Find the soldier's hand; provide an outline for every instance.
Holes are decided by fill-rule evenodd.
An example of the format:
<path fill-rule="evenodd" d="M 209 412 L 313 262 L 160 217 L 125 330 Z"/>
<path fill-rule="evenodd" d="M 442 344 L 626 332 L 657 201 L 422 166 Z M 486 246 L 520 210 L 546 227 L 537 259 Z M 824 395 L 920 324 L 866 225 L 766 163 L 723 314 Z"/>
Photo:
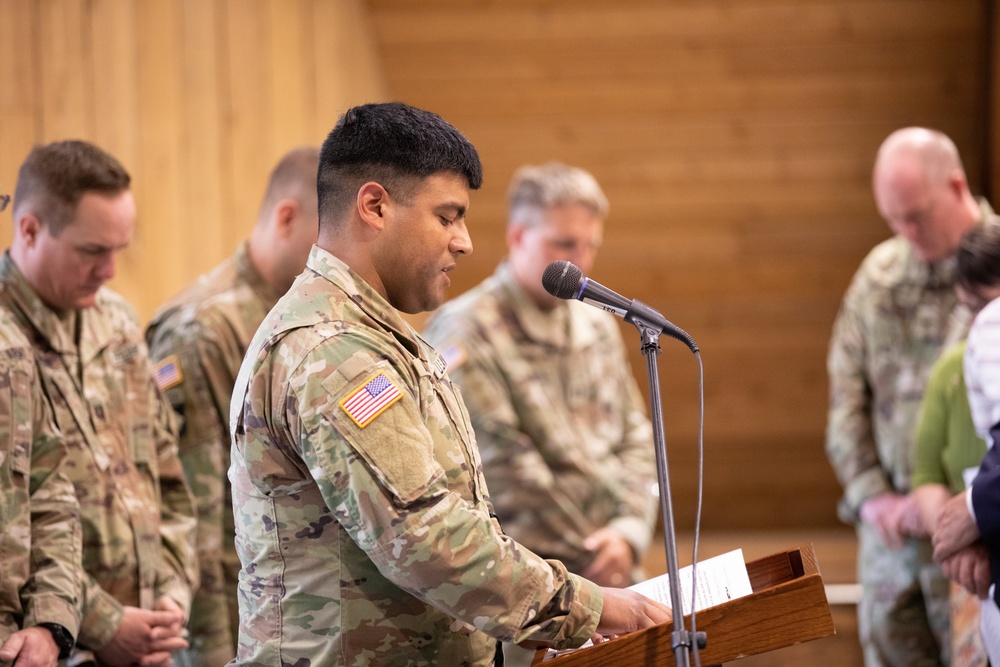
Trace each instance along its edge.
<path fill-rule="evenodd" d="M 987 599 L 991 580 L 988 549 L 981 542 L 961 549 L 947 558 L 941 563 L 942 571 L 947 578 L 962 586 L 981 599 Z"/>
<path fill-rule="evenodd" d="M 627 586 L 631 581 L 631 575 L 634 564 L 634 555 L 631 545 L 617 532 L 609 528 L 602 528 L 591 534 L 584 542 L 583 547 L 594 553 L 593 561 L 580 573 L 586 578 L 601 586 L 622 587 Z"/>
<path fill-rule="evenodd" d="M 163 626 L 169 630 L 173 635 L 183 635 L 187 632 L 184 627 L 185 621 L 185 615 L 179 604 L 172 598 L 166 595 L 158 597 L 154 604 L 154 609 L 160 611 L 172 613 L 174 618 L 172 622 Z"/>
<path fill-rule="evenodd" d="M 860 509 L 860 517 L 863 522 L 872 526 L 876 529 L 884 543 L 891 548 L 899 548 L 904 544 L 905 536 L 900 522 L 907 506 L 906 498 L 890 492 L 886 492 L 865 500 Z"/>
<path fill-rule="evenodd" d="M 929 530 L 923 519 L 917 499 L 915 495 L 911 494 L 903 497 L 903 503 L 899 518 L 899 528 L 902 534 L 914 537 L 925 537 L 929 535 Z"/>
<path fill-rule="evenodd" d="M 934 548 L 933 557 L 936 562 L 941 563 L 960 549 L 976 542 L 980 536 L 978 528 L 970 513 L 966 503 L 966 492 L 955 496 L 944 505 L 939 513 L 935 530 L 932 539 Z"/>
<path fill-rule="evenodd" d="M 56 667 L 60 650 L 54 640 L 51 632 L 45 628 L 37 627 L 31 627 L 16 632 L 10 636 L 0 649 L 0 663 L 15 663 L 15 667 Z"/>
<path fill-rule="evenodd" d="M 188 646 L 188 642 L 172 629 L 177 620 L 177 614 L 173 611 L 149 610 L 126 606 L 124 610 L 122 622 L 111 641 L 96 653 L 100 661 L 114 667 L 121 667 L 137 664 L 152 667 L 165 667 L 171 665 L 170 653 Z"/>
<path fill-rule="evenodd" d="M 602 591 L 604 603 L 600 619 L 593 639 L 596 644 L 607 638 L 620 635 L 672 621 L 672 613 L 669 607 L 628 589 L 603 587 Z"/>

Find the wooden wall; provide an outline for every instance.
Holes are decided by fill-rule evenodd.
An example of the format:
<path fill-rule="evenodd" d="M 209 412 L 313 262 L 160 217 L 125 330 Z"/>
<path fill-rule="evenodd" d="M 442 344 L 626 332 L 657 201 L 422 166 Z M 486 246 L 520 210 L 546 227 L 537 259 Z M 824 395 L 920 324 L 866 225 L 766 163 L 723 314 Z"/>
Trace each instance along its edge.
<path fill-rule="evenodd" d="M 0 185 L 12 192 L 19 164 L 34 144 L 69 138 L 92 140 L 119 158 L 133 176 L 139 219 L 132 247 L 123 254 L 112 286 L 130 299 L 143 319 L 180 288 L 230 254 L 252 227 L 270 169 L 283 153 L 299 144 L 321 143 L 343 110 L 358 103 L 385 99 L 385 78 L 369 32 L 367 10 L 358 0 L 85 0 L 0 0 Z M 10 239 L 11 217 L 0 214 L 0 236 L 5 247 Z"/>
<path fill-rule="evenodd" d="M 869 173 L 877 146 L 891 130 L 914 123 L 939 128 L 951 135 L 961 150 L 975 190 L 981 186 L 985 152 L 986 56 L 985 3 L 972 0 L 756 0 L 736 3 L 728 0 L 507 0 L 499 2 L 368 0 L 391 95 L 440 113 L 470 136 L 485 160 L 486 184 L 473 198 L 469 219 L 477 252 L 453 274 L 456 295 L 488 275 L 503 255 L 504 190 L 517 165 L 557 159 L 592 170 L 606 190 L 613 207 L 594 277 L 612 288 L 653 305 L 692 334 L 702 347 L 706 374 L 706 527 L 831 526 L 839 490 L 823 453 L 827 389 L 825 357 L 829 334 L 843 292 L 866 251 L 890 234 L 874 208 Z M 696 469 L 697 391 L 695 362 L 680 344 L 667 339 L 660 367 L 677 524 L 692 524 Z M 646 382 L 635 330 L 625 331 L 641 385 Z"/>

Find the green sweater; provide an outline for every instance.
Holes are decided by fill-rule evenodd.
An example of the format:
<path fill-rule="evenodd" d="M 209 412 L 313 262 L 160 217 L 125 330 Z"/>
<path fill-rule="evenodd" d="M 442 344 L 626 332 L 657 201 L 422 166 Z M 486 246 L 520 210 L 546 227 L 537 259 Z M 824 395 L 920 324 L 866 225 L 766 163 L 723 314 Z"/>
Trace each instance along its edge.
<path fill-rule="evenodd" d="M 963 371 L 963 358 L 967 342 L 962 341 L 945 350 L 933 367 L 923 398 L 917 430 L 912 487 L 936 483 L 948 486 L 954 494 L 960 492 L 965 488 L 962 474 L 965 469 L 979 465 L 986 451 L 986 442 L 976 434 L 971 417 Z"/>

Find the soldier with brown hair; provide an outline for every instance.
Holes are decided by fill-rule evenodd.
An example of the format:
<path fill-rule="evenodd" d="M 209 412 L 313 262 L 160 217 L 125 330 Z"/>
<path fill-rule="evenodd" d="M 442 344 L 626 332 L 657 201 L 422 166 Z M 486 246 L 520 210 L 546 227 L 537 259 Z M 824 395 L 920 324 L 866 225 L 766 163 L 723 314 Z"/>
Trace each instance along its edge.
<path fill-rule="evenodd" d="M 68 449 L 67 471 L 78 497 L 83 532 L 81 622 L 74 664 L 127 665 L 141 661 L 146 665 L 170 665 L 172 652 L 187 647 L 182 633 L 197 572 L 193 549 L 195 523 L 192 499 L 179 461 L 173 412 L 156 389 L 147 350 L 131 306 L 103 285 L 114 275 L 116 255 L 131 241 L 136 212 L 128 174 L 114 158 L 86 141 L 65 141 L 35 147 L 21 165 L 14 200 L 15 235 L 13 245 L 0 261 L 0 306 L 30 342 L 38 366 L 42 391 L 53 407 L 54 418 Z"/>
<path fill-rule="evenodd" d="M 0 441 L 0 581 L 0 662 L 27 667 L 49 667 L 69 655 L 79 628 L 80 614 L 79 605 L 81 578 L 79 509 L 74 490 L 65 472 L 66 450 L 52 420 L 51 410 L 41 391 L 30 343 L 6 313 L 0 311 Z M 5 210 L 9 197 L 0 193 L 0 211 Z"/>

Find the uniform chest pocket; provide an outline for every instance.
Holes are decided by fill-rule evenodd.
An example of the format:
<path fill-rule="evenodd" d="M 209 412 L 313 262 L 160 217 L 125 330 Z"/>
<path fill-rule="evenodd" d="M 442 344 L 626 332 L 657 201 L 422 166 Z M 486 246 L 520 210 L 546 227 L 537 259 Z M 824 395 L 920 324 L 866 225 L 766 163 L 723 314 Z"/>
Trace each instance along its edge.
<path fill-rule="evenodd" d="M 0 464 L 6 465 L 16 477 L 23 478 L 25 485 L 30 471 L 31 440 L 33 433 L 32 408 L 33 394 L 31 364 L 30 360 L 3 360 L 3 368 L 0 368 L 0 436 L 3 440 L 3 451 L 0 455 L 7 461 L 0 459 Z M 14 479 L 16 486 L 22 480 Z"/>
<path fill-rule="evenodd" d="M 159 394 L 155 392 L 150 364 L 143 348 L 135 342 L 127 342 L 109 349 L 111 364 L 110 371 L 104 379 L 105 394 L 108 398 L 106 409 L 110 409 L 112 413 L 97 416 L 104 419 L 107 427 L 123 429 L 128 449 L 137 466 L 149 467 L 154 457 L 154 437 L 153 428 L 156 411 L 153 402 Z M 94 410 L 100 410 L 99 404 Z"/>

